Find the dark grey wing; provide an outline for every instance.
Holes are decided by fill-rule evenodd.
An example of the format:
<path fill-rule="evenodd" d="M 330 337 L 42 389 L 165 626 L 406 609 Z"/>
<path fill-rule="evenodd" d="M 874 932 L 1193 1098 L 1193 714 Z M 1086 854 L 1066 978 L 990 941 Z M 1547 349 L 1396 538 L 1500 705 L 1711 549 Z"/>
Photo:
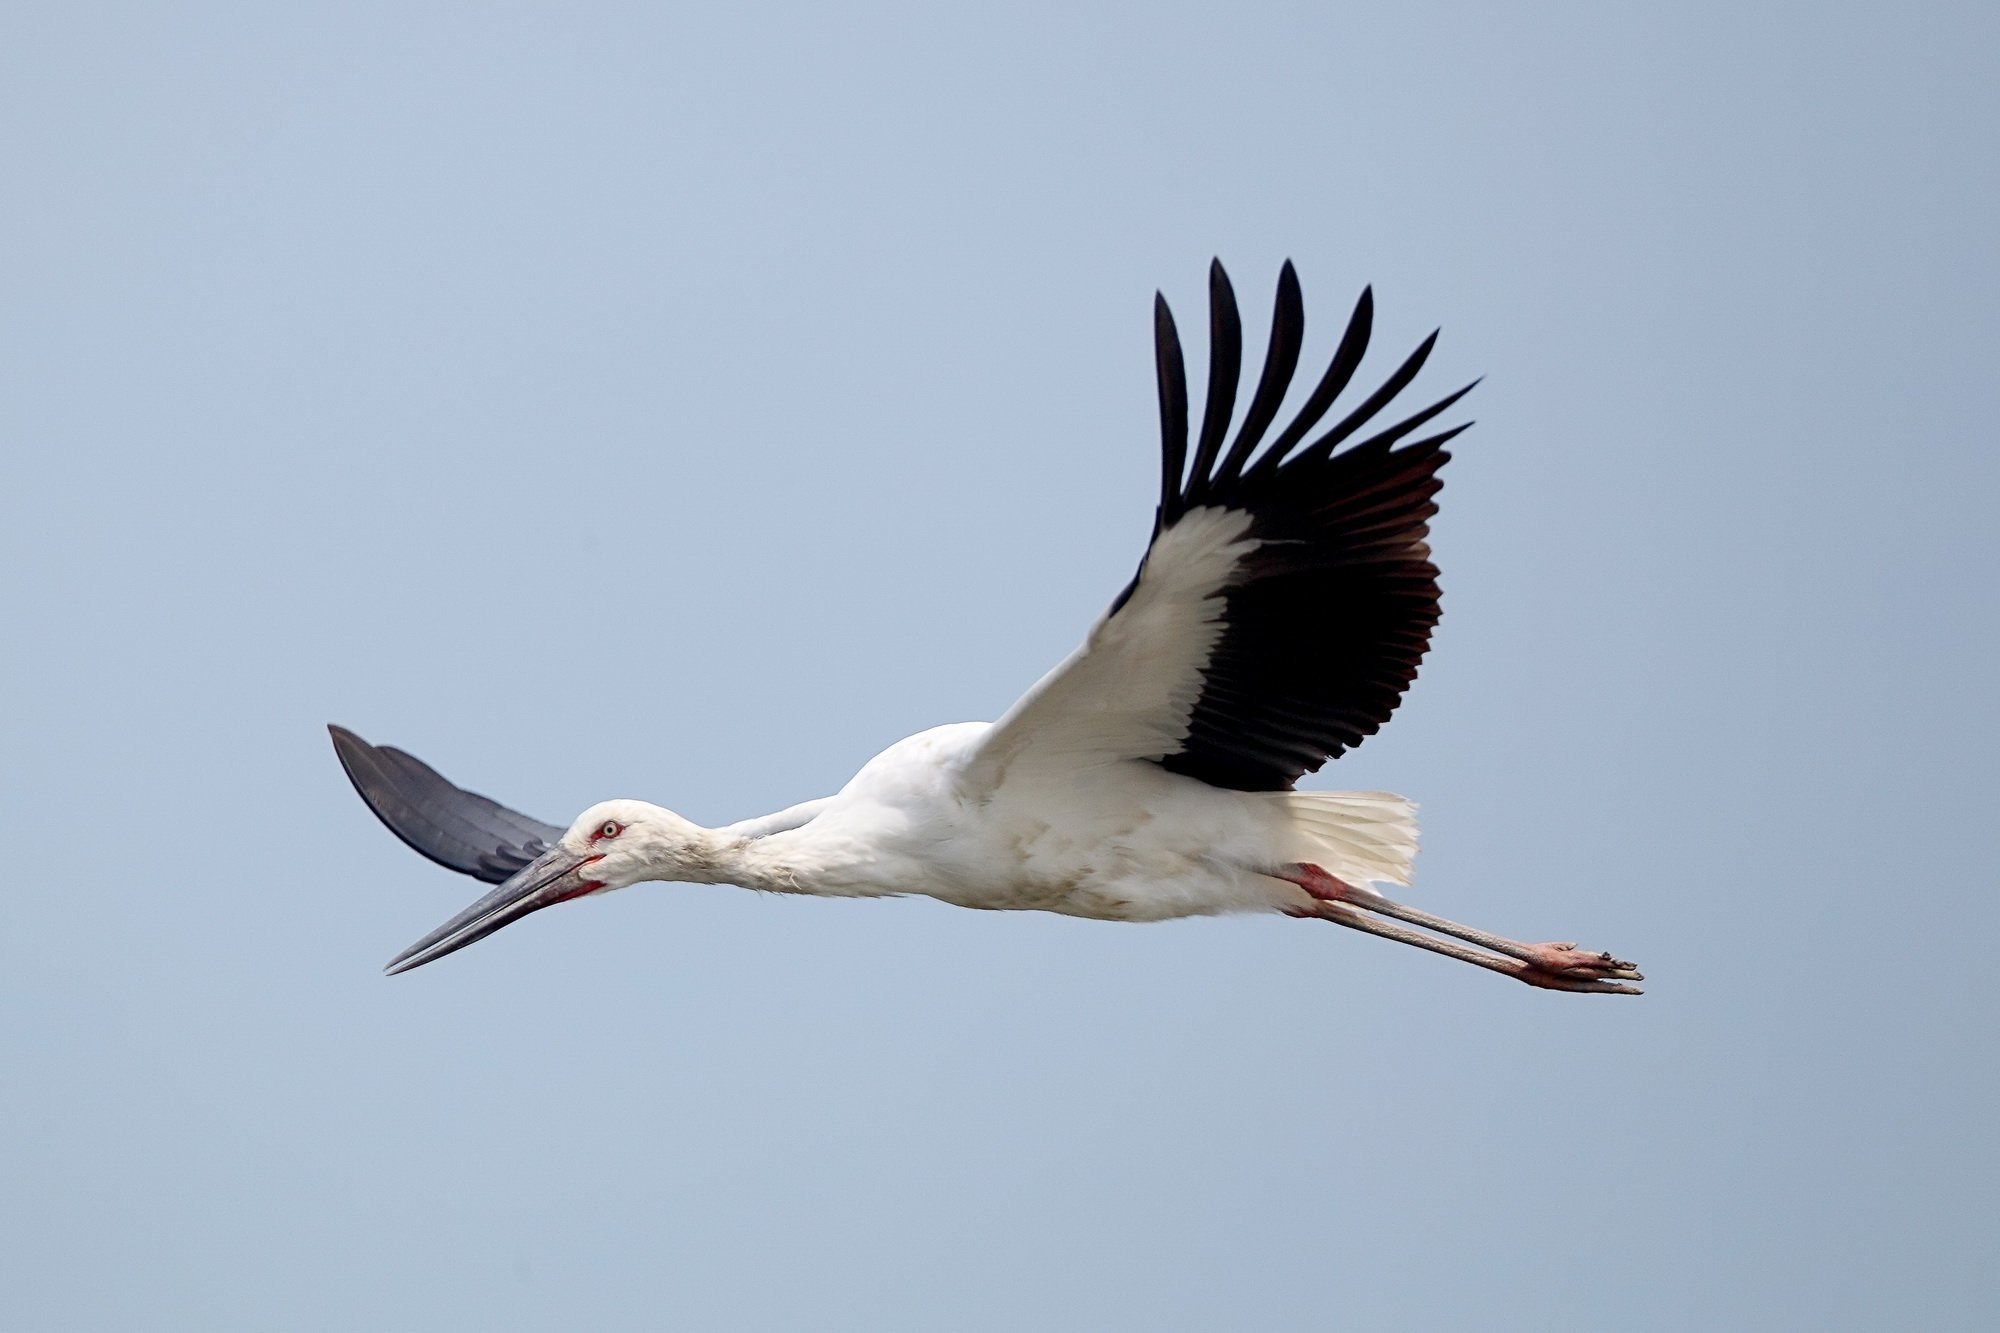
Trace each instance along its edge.
<path fill-rule="evenodd" d="M 410 847 L 443 866 L 488 883 L 500 883 L 547 850 L 565 830 L 515 812 L 483 796 L 455 786 L 423 762 L 397 748 L 373 746 L 346 728 L 330 724 L 328 728 L 341 764 L 354 787 L 377 817 Z"/>

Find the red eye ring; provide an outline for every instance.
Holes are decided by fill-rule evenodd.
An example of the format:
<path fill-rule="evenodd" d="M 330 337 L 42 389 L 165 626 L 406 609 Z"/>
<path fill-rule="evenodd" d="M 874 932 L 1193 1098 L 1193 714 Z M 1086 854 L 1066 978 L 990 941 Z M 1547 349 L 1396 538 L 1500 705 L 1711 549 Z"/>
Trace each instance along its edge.
<path fill-rule="evenodd" d="M 623 826 L 616 821 L 606 821 L 597 832 L 596 836 L 599 840 L 615 838 L 623 831 Z"/>

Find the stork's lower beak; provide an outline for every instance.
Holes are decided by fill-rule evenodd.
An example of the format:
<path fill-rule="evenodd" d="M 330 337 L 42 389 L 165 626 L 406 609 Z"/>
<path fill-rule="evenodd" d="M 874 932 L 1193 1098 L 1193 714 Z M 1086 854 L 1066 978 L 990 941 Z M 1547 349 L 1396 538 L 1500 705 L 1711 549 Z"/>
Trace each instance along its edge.
<path fill-rule="evenodd" d="M 540 909 L 603 888 L 603 882 L 589 878 L 586 871 L 602 858 L 597 855 L 579 855 L 557 844 L 465 910 L 392 959 L 385 969 L 386 975 L 396 975 L 448 955 Z"/>

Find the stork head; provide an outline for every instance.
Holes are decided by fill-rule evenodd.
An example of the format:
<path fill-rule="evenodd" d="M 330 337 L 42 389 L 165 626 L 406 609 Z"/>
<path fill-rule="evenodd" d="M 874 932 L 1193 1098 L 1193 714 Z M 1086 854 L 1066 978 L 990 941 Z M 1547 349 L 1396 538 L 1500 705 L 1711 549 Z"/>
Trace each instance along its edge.
<path fill-rule="evenodd" d="M 465 910 L 390 961 L 385 970 L 392 976 L 450 954 L 531 913 L 571 899 L 612 890 L 645 880 L 700 879 L 713 862 L 714 834 L 664 808 L 636 800 L 620 799 L 598 803 L 579 816 L 557 843 Z"/>

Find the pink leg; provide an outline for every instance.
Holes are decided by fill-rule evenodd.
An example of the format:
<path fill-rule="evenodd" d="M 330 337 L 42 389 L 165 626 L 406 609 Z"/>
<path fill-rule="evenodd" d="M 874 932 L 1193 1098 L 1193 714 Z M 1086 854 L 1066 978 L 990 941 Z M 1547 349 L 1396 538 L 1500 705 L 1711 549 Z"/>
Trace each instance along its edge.
<path fill-rule="evenodd" d="M 1295 862 L 1280 869 L 1279 876 L 1299 886 L 1316 900 L 1316 908 L 1299 913 L 1419 947 L 1512 976 L 1527 984 L 1548 989 L 1598 993 L 1639 994 L 1639 989 L 1615 982 L 1644 980 L 1634 966 L 1605 953 L 1578 951 L 1572 943 L 1531 944 L 1498 936 L 1405 906 L 1373 892 L 1352 886 L 1312 864 Z M 1365 912 L 1392 917 L 1480 947 L 1472 948 L 1373 918 Z"/>

